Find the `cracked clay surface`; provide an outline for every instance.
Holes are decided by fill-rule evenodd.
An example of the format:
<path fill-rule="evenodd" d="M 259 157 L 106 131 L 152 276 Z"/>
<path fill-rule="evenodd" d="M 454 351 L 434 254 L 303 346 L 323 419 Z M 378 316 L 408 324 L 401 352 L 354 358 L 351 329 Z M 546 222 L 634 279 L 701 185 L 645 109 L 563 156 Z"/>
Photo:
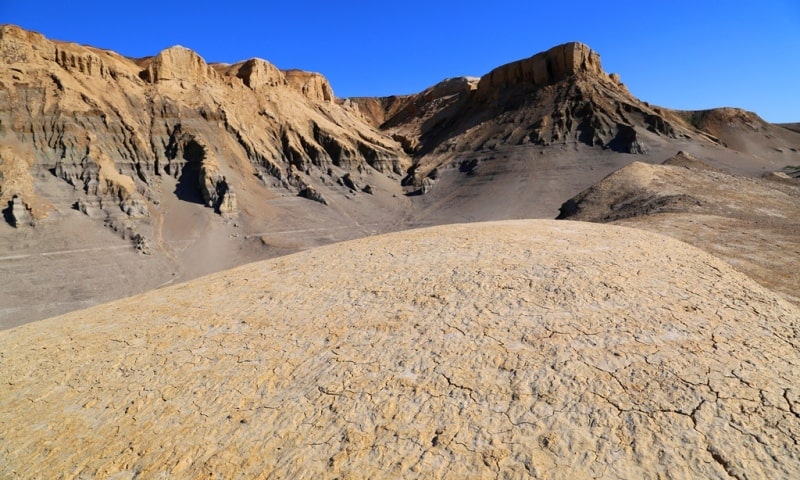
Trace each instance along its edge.
<path fill-rule="evenodd" d="M 113 303 L 0 332 L 0 478 L 376 478 L 800 478 L 800 310 L 711 255 L 667 237 L 614 226 L 552 221 L 510 221 L 438 227 L 356 240 L 246 266 Z"/>

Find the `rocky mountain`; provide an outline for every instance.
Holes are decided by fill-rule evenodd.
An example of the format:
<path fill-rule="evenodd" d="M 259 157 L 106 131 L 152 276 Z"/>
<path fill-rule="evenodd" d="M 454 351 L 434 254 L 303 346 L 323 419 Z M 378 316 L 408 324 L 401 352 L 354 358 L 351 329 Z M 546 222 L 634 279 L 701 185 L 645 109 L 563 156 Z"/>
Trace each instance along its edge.
<path fill-rule="evenodd" d="M 582 44 L 570 43 L 500 67 L 479 78 L 451 78 L 416 95 L 372 99 L 352 99 L 365 117 L 374 125 L 400 142 L 416 161 L 403 182 L 408 193 L 423 194 L 414 200 L 419 207 L 413 216 L 420 225 L 484 219 L 555 217 L 559 213 L 553 202 L 562 202 L 635 160 L 655 165 L 683 150 L 727 172 L 752 177 L 783 170 L 787 165 L 800 165 L 800 135 L 789 126 L 771 125 L 753 113 L 731 108 L 692 112 L 656 107 L 634 97 L 617 75 L 604 72 L 598 54 Z"/>
<path fill-rule="evenodd" d="M 419 184 L 429 172 L 461 154 L 513 146 L 567 144 L 579 143 L 625 153 L 647 153 L 649 138 L 656 136 L 671 139 L 696 139 L 704 141 L 715 141 L 710 136 L 689 126 L 673 112 L 646 104 L 633 97 L 615 74 L 608 75 L 602 68 L 599 55 L 581 43 L 568 43 L 526 59 L 501 66 L 478 79 L 462 78 L 449 79 L 421 93 L 393 101 L 383 100 L 384 116 L 372 115 L 373 123 L 382 120 L 380 127 L 402 143 L 409 154 L 433 156 L 432 161 L 420 163 L 414 182 Z M 369 112 L 375 110 L 375 102 L 367 98 L 355 101 Z"/>
<path fill-rule="evenodd" d="M 264 60 L 252 59 L 232 64 L 208 64 L 196 53 L 177 45 L 148 58 L 132 59 L 104 50 L 50 39 L 8 24 L 0 28 L 0 205 L 5 221 L 0 223 L 0 276 L 18 280 L 0 292 L 0 326 L 10 326 L 253 261 L 360 236 L 435 224 L 514 218 L 553 218 L 564 201 L 634 160 L 656 164 L 681 149 L 732 173 L 755 176 L 800 164 L 800 132 L 766 123 L 754 114 L 733 109 L 681 113 L 635 99 L 616 75 L 603 71 L 599 55 L 583 44 L 570 43 L 498 68 L 479 78 L 451 78 L 412 96 L 338 99 L 322 74 L 280 69 Z"/>
<path fill-rule="evenodd" d="M 682 145 L 721 151 L 715 147 L 723 146 L 738 152 L 762 156 L 760 160 L 751 158 L 749 162 L 760 167 L 769 162 L 797 159 L 799 136 L 783 127 L 768 124 L 753 113 L 730 108 L 693 112 L 676 111 L 651 105 L 634 97 L 622 83 L 619 75 L 606 73 L 602 68 L 599 55 L 587 46 L 579 43 L 569 43 L 497 68 L 480 78 L 451 78 L 416 95 L 376 99 L 366 98 L 353 99 L 370 122 L 402 143 L 405 150 L 416 158 L 412 174 L 406 180 L 407 184 L 427 189 L 443 169 L 454 164 L 461 170 L 471 171 L 483 160 L 500 151 L 541 147 L 571 147 L 588 146 L 619 153 L 637 154 L 649 158 L 649 152 L 658 155 Z"/>
<path fill-rule="evenodd" d="M 333 184 L 342 174 L 366 169 L 402 174 L 411 163 L 396 143 L 365 125 L 334 101 L 332 89 L 322 75 L 297 71 L 282 72 L 263 60 L 253 59 L 234 65 L 208 65 L 195 53 L 177 45 L 152 57 L 133 61 L 110 52 L 46 39 L 40 35 L 5 25 L 0 32 L 0 54 L 4 64 L 0 120 L 5 136 L 26 149 L 4 151 L 4 164 L 30 163 L 29 175 L 47 172 L 76 188 L 74 201 L 83 212 L 115 222 L 122 215 L 133 219 L 149 216 L 156 196 L 154 190 L 161 177 L 169 176 L 179 181 L 181 197 L 202 197 L 202 202 L 220 213 L 234 213 L 237 209 L 234 184 L 251 181 L 253 176 L 323 200 L 316 192 L 320 176 Z M 8 187 L 15 178 L 4 179 L 3 201 L 17 196 L 35 221 L 47 213 L 35 207 L 37 200 L 26 188 Z M 60 210 L 70 205 L 53 205 Z"/>

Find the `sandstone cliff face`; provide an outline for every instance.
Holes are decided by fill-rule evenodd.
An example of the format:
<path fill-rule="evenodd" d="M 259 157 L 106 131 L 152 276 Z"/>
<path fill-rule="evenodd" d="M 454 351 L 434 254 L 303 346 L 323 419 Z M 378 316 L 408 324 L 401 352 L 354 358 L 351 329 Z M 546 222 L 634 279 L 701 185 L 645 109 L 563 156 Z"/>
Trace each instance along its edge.
<path fill-rule="evenodd" d="M 209 207 L 230 213 L 236 206 L 233 183 L 257 189 L 256 173 L 294 193 L 321 180 L 334 185 L 338 177 L 351 170 L 371 170 L 384 174 L 404 172 L 410 161 L 395 141 L 374 129 L 353 112 L 336 104 L 330 84 L 320 74 L 297 71 L 282 72 L 264 60 L 254 59 L 228 66 L 207 64 L 197 53 L 176 45 L 155 56 L 134 61 L 106 51 L 69 43 L 49 41 L 40 35 L 9 25 L 0 28 L 0 61 L 9 67 L 0 72 L 0 127 L 28 150 L 32 160 L 27 171 L 6 168 L 22 175 L 54 175 L 75 188 L 71 199 L 61 199 L 53 205 L 58 209 L 81 205 L 108 224 L 124 224 L 135 218 L 145 219 L 159 199 L 156 192 L 165 174 L 181 182 L 181 194 L 188 198 L 198 194 Z M 0 199 L 7 203 L 14 194 L 30 205 L 31 192 L 11 191 Z M 289 182 L 290 166 L 299 180 Z M 12 182 L 7 172 L 3 184 Z M 3 158 L 17 158 L 5 152 Z"/>
<path fill-rule="evenodd" d="M 323 102 L 333 102 L 334 98 L 333 90 L 325 77 L 318 73 L 299 70 L 288 70 L 283 73 L 290 86 L 300 92 L 305 96 L 312 100 Z"/>
<path fill-rule="evenodd" d="M 146 82 L 155 83 L 172 80 L 177 81 L 185 80 L 196 83 L 200 83 L 217 79 L 216 72 L 196 53 L 182 46 L 174 46 L 164 50 L 154 57 L 145 62 L 146 68 L 139 74 Z"/>
<path fill-rule="evenodd" d="M 235 64 L 231 66 L 221 65 L 214 65 L 223 75 L 241 78 L 245 85 L 255 91 L 260 91 L 264 88 L 276 87 L 288 85 L 285 75 L 278 68 L 266 61 L 261 59 L 249 59 L 249 60 Z"/>
<path fill-rule="evenodd" d="M 4 134 L 0 132 L 0 208 L 9 223 L 16 227 L 33 224 L 47 215 L 52 206 L 37 193 L 34 178 L 31 174 L 34 161 L 31 149 L 19 144 L 13 134 L 7 132 Z"/>
<path fill-rule="evenodd" d="M 542 86 L 551 84 L 569 76 L 580 73 L 602 77 L 606 75 L 601 66 L 599 55 L 584 44 L 574 42 L 555 47 L 545 52 L 539 53 L 527 59 L 513 62 L 499 67 L 482 77 L 478 85 L 478 96 L 489 96 L 496 90 L 522 84 Z"/>

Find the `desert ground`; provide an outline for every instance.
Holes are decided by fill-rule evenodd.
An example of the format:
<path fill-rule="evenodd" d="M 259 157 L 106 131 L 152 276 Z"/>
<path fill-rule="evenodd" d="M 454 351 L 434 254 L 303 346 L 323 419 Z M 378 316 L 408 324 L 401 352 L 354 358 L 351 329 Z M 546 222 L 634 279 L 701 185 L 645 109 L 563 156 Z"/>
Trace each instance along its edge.
<path fill-rule="evenodd" d="M 5 331 L 0 338 L 0 373 L 5 387 L 0 403 L 2 476 L 26 478 L 57 471 L 70 478 L 115 477 L 373 478 L 378 477 L 465 478 L 791 478 L 800 474 L 798 394 L 800 310 L 715 257 L 674 239 L 636 229 L 577 222 L 532 220 L 443 226 L 354 240 L 253 264 L 115 302 Z"/>

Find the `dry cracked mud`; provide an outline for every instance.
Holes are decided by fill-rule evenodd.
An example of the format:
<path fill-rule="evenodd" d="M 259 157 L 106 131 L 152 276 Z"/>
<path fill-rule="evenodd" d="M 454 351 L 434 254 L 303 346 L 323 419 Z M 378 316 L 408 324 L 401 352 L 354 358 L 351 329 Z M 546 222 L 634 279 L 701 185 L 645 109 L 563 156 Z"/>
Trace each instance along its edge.
<path fill-rule="evenodd" d="M 350 241 L 246 266 L 108 304 L 0 332 L 0 477 L 13 478 L 60 476 L 64 478 L 376 478 L 800 478 L 800 310 L 716 258 L 677 240 L 639 230 L 577 222 L 508 221 L 429 228 Z"/>

